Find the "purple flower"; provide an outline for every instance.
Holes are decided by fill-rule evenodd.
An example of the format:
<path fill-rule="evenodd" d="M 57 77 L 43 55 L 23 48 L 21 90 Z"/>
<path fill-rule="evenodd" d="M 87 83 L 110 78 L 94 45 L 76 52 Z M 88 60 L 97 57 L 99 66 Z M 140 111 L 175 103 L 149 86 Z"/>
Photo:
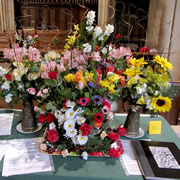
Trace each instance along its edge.
<path fill-rule="evenodd" d="M 93 102 L 96 104 L 101 105 L 103 102 L 103 98 L 101 96 L 97 95 L 96 95 L 94 96 L 93 97 Z"/>
<path fill-rule="evenodd" d="M 91 88 L 95 88 L 94 84 L 89 82 L 88 81 L 88 86 Z"/>

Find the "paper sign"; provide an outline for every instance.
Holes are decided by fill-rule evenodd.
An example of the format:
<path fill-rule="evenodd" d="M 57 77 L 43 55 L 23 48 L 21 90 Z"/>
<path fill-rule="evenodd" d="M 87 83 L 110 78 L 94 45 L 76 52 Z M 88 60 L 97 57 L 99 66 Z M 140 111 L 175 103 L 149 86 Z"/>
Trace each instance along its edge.
<path fill-rule="evenodd" d="M 161 132 L 162 122 L 160 121 L 149 121 L 149 134 L 161 134 Z"/>

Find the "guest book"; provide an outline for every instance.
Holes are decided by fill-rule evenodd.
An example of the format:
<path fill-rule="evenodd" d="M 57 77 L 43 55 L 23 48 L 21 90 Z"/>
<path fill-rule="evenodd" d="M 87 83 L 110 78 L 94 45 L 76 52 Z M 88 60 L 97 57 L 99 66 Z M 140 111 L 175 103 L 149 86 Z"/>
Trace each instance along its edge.
<path fill-rule="evenodd" d="M 147 180 L 170 179 L 180 179 L 180 151 L 174 142 L 165 142 L 149 141 L 133 140 L 132 142 L 132 146 L 136 156 L 137 156 L 138 163 L 141 169 L 143 175 Z"/>

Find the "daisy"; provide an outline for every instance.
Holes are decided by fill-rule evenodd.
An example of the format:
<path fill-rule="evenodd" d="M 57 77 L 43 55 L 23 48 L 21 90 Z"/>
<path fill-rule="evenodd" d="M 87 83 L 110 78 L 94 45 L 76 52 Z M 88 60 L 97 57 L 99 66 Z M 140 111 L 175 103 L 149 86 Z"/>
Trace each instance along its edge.
<path fill-rule="evenodd" d="M 66 121 L 64 124 L 64 128 L 66 131 L 74 129 L 75 123 L 74 121 L 70 120 Z"/>
<path fill-rule="evenodd" d="M 66 107 L 71 108 L 72 108 L 77 104 L 73 101 L 68 100 L 66 103 Z"/>
<path fill-rule="evenodd" d="M 82 136 L 81 134 L 77 136 L 77 143 L 81 145 L 82 145 L 86 144 L 88 140 L 88 136 Z"/>
<path fill-rule="evenodd" d="M 74 129 L 67 130 L 66 132 L 66 136 L 72 138 L 74 138 L 77 134 L 77 130 L 73 128 Z"/>
<path fill-rule="evenodd" d="M 65 115 L 66 119 L 69 120 L 73 119 L 75 116 L 76 115 L 73 109 L 74 108 L 69 108 L 71 109 L 66 110 Z"/>
<path fill-rule="evenodd" d="M 78 125 L 79 125 L 83 124 L 86 120 L 85 117 L 81 116 L 77 116 L 76 119 Z"/>
<path fill-rule="evenodd" d="M 75 111 L 76 115 L 83 113 L 85 111 L 80 107 Z"/>
<path fill-rule="evenodd" d="M 59 115 L 58 120 L 58 125 L 61 126 L 65 120 L 66 119 L 64 114 L 60 114 L 62 115 Z"/>

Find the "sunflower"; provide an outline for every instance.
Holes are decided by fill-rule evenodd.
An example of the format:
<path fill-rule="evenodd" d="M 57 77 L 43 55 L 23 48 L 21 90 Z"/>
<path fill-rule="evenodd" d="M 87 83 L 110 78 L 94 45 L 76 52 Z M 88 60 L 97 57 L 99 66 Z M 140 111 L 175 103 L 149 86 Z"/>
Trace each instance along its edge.
<path fill-rule="evenodd" d="M 169 62 L 168 63 L 167 59 L 164 58 L 159 56 L 160 55 L 158 55 L 154 57 L 153 61 L 159 64 L 164 70 L 164 71 L 168 70 L 172 70 L 173 69 L 173 65 Z"/>
<path fill-rule="evenodd" d="M 167 97 L 158 96 L 160 97 L 156 98 L 153 98 L 152 103 L 152 107 L 155 112 L 159 111 L 160 112 L 164 112 L 168 111 L 166 112 L 170 111 L 172 104 L 171 100 Z"/>

